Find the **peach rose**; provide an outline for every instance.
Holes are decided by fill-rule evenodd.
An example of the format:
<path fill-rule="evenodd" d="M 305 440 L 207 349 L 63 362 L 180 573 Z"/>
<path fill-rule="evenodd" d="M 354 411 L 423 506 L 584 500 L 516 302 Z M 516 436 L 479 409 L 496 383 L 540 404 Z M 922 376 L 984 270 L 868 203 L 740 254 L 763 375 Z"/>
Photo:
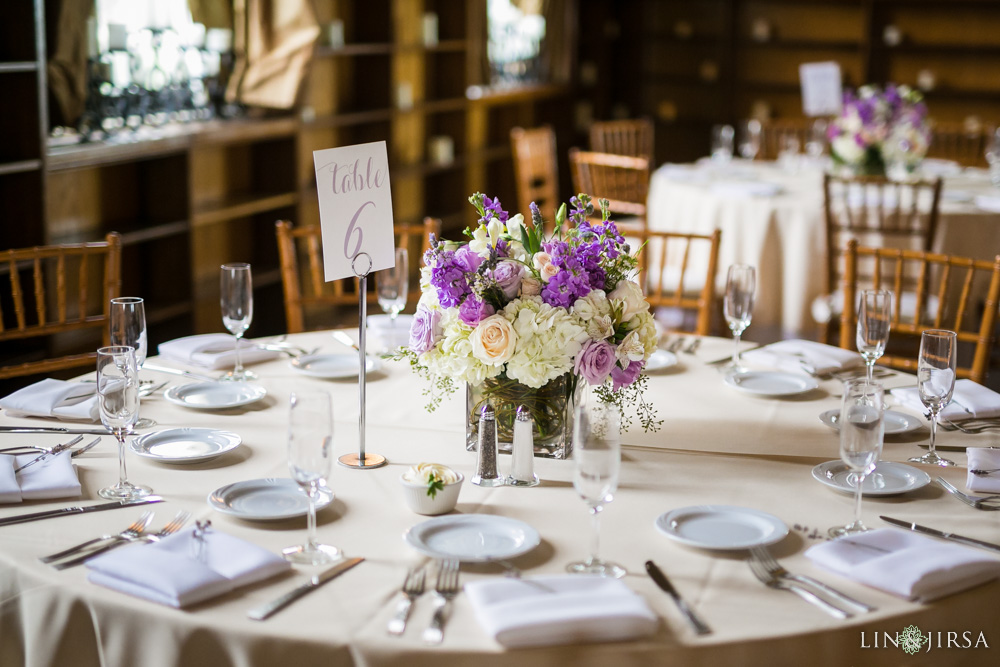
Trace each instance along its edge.
<path fill-rule="evenodd" d="M 560 271 L 559 267 L 558 267 L 550 263 L 546 264 L 541 268 L 540 273 L 542 281 L 546 283 Z"/>
<path fill-rule="evenodd" d="M 551 264 L 551 256 L 547 253 L 543 252 L 539 252 L 534 255 L 532 259 L 534 268 L 538 271 L 541 272 L 544 266 Z"/>
<path fill-rule="evenodd" d="M 473 331 L 470 337 L 473 356 L 484 364 L 492 366 L 499 366 L 507 362 L 514 354 L 517 336 L 510 322 L 501 315 L 493 315 L 482 320 Z"/>

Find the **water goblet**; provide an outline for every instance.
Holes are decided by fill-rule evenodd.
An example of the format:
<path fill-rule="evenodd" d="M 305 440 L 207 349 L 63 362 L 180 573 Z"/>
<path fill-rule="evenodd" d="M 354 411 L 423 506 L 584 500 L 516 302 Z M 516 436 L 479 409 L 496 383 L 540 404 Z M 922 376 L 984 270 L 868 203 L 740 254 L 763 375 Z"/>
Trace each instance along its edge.
<path fill-rule="evenodd" d="M 946 467 L 956 465 L 953 461 L 940 457 L 936 452 L 935 447 L 937 424 L 940 412 L 951 402 L 954 390 L 955 379 L 957 335 L 954 331 L 940 330 L 927 330 L 922 333 L 919 354 L 917 379 L 919 395 L 922 403 L 929 411 L 931 430 L 928 452 L 922 456 L 909 458 L 909 461 Z"/>
<path fill-rule="evenodd" d="M 132 430 L 138 417 L 139 403 L 138 393 L 139 381 L 134 348 L 127 346 L 110 346 L 100 348 L 97 352 L 97 389 L 101 422 L 116 438 L 118 444 L 119 466 L 119 482 L 113 486 L 100 489 L 98 493 L 101 497 L 116 500 L 132 500 L 144 497 L 152 493 L 149 487 L 131 484 L 127 479 L 125 456 L 125 438 Z"/>
<path fill-rule="evenodd" d="M 406 306 L 409 289 L 409 279 L 408 252 L 406 248 L 395 248 L 395 263 L 393 267 L 377 272 L 376 277 L 376 285 L 378 302 L 383 311 L 390 315 L 390 325 L 394 327 L 397 316 Z"/>
<path fill-rule="evenodd" d="M 822 157 L 826 149 L 827 122 L 822 119 L 817 119 L 812 124 L 810 128 L 810 134 L 805 146 L 805 152 L 811 159 L 816 160 Z"/>
<path fill-rule="evenodd" d="M 863 290 L 861 294 L 856 331 L 856 345 L 858 350 L 865 362 L 867 370 L 867 379 L 870 383 L 873 379 L 873 371 L 875 363 L 883 355 L 889 338 L 891 323 L 891 307 L 892 297 L 891 292 L 884 290 Z"/>
<path fill-rule="evenodd" d="M 737 264 L 729 267 L 727 275 L 727 281 L 724 299 L 724 314 L 728 325 L 734 335 L 734 350 L 730 370 L 734 373 L 743 371 L 740 361 L 740 341 L 742 333 L 750 325 L 755 296 L 755 270 L 753 266 Z"/>
<path fill-rule="evenodd" d="M 875 468 L 880 457 L 884 434 L 884 393 L 881 385 L 861 379 L 845 382 L 840 419 L 840 459 L 850 468 L 853 478 L 850 482 L 855 488 L 855 514 L 853 523 L 831 528 L 828 533 L 833 537 L 839 537 L 869 530 L 861 521 L 861 506 L 864 480 Z"/>
<path fill-rule="evenodd" d="M 600 515 L 606 504 L 611 502 L 617 488 L 620 466 L 620 415 L 618 407 L 611 404 L 598 403 L 590 406 L 581 405 L 576 408 L 573 435 L 574 488 L 589 508 L 592 519 L 593 530 L 591 554 L 586 560 L 569 564 L 566 570 L 573 573 L 595 574 L 608 577 L 621 578 L 627 573 L 622 566 L 599 559 Z"/>
<path fill-rule="evenodd" d="M 284 559 L 301 564 L 318 565 L 340 559 L 341 551 L 336 547 L 318 543 L 316 539 L 316 503 L 330 473 L 333 456 L 333 426 L 331 397 L 327 392 L 317 391 L 293 392 L 290 398 L 287 461 L 291 476 L 308 496 L 307 541 L 303 544 L 285 548 L 282 552 Z"/>
<path fill-rule="evenodd" d="M 761 137 L 761 123 L 755 119 L 750 119 L 740 124 L 739 131 L 738 146 L 738 150 L 741 157 L 747 160 L 754 160 L 760 149 Z"/>
<path fill-rule="evenodd" d="M 735 132 L 733 127 L 729 125 L 717 125 L 712 127 L 711 138 L 711 157 L 713 161 L 723 164 L 727 163 L 733 158 L 734 138 Z"/>
<path fill-rule="evenodd" d="M 234 369 L 219 379 L 225 380 L 242 381 L 257 379 L 257 374 L 243 368 L 240 352 L 240 346 L 242 337 L 251 324 L 253 316 L 253 300 L 251 270 L 250 263 L 229 263 L 221 266 L 221 287 L 220 302 L 223 322 L 226 328 L 236 337 Z"/>
<path fill-rule="evenodd" d="M 798 137 L 791 132 L 780 137 L 779 146 L 778 162 L 784 170 L 793 173 L 798 172 L 800 157 L 800 142 Z"/>
<path fill-rule="evenodd" d="M 133 347 L 135 351 L 135 359 L 137 368 L 140 372 L 148 352 L 147 329 L 144 308 L 144 299 L 137 297 L 120 297 L 111 299 L 109 313 L 110 343 L 116 345 Z M 140 417 L 133 428 L 140 429 L 157 425 L 154 420 Z"/>

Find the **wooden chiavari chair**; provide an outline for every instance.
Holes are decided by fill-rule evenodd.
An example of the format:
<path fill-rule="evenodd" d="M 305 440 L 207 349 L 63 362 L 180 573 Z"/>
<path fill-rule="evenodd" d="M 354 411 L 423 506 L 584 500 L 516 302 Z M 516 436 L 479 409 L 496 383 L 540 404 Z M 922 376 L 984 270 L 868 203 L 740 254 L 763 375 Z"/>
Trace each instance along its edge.
<path fill-rule="evenodd" d="M 590 194 L 596 200 L 603 198 L 609 201 L 609 207 L 620 228 L 632 231 L 646 228 L 646 205 L 650 175 L 649 160 L 645 158 L 589 152 L 571 149 L 569 155 L 574 192 Z M 616 217 L 624 215 L 633 219 Z"/>
<path fill-rule="evenodd" d="M 645 230 L 637 233 L 645 243 L 639 258 L 639 284 L 643 287 L 647 300 L 653 308 L 664 307 L 675 308 L 694 313 L 696 318 L 692 333 L 699 335 L 710 335 L 712 328 L 712 315 L 715 309 L 715 284 L 721 231 L 717 229 L 710 235 Z"/>
<path fill-rule="evenodd" d="M 589 134 L 591 151 L 595 152 L 646 158 L 652 163 L 654 155 L 654 127 L 652 121 L 648 118 L 605 121 L 594 122 L 591 126 Z"/>
<path fill-rule="evenodd" d="M 559 194 L 556 142 L 554 130 L 549 125 L 538 128 L 530 129 L 515 127 L 510 132 L 512 147 L 518 210 L 526 219 L 530 219 L 530 203 L 535 202 L 547 224 L 553 224 L 555 213 L 560 203 Z"/>

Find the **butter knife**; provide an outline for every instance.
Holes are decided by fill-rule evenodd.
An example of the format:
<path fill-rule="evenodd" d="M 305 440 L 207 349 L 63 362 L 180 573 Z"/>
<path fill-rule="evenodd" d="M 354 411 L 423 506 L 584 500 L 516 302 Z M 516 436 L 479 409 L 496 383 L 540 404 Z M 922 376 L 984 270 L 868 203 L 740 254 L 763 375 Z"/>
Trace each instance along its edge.
<path fill-rule="evenodd" d="M 332 337 L 339 342 L 356 350 L 360 350 L 358 346 L 345 332 L 338 330 L 334 330 L 332 333 Z"/>
<path fill-rule="evenodd" d="M 968 545 L 978 547 L 997 552 L 1000 552 L 1000 545 L 928 527 L 918 524 L 889 517 L 880 515 L 881 519 L 891 524 L 896 525 L 917 532 L 922 533 Z"/>
<path fill-rule="evenodd" d="M 306 594 L 315 590 L 319 587 L 362 562 L 364 558 L 357 557 L 342 561 L 336 565 L 312 577 L 310 581 L 292 590 L 273 601 L 251 610 L 248 613 L 248 617 L 253 620 L 264 620 Z"/>
<path fill-rule="evenodd" d="M 645 562 L 645 567 L 649 575 L 658 586 L 672 597 L 677 606 L 690 623 L 698 635 L 710 634 L 712 631 L 695 613 L 680 596 L 667 578 L 652 560 Z"/>
<path fill-rule="evenodd" d="M 0 518 L 0 526 L 9 525 L 62 516 L 108 510 L 126 507 L 159 503 L 165 500 L 160 496 L 151 495 L 140 499 L 128 501 L 114 501 L 95 505 L 77 506 Z"/>

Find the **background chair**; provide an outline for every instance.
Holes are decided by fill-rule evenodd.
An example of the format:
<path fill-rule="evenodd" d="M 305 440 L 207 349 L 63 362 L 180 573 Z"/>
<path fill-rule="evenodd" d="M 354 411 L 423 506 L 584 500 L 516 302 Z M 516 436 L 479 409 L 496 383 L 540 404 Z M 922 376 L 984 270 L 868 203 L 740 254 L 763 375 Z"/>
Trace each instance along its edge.
<path fill-rule="evenodd" d="M 931 142 L 928 151 L 928 157 L 952 160 L 964 166 L 981 167 L 987 167 L 985 155 L 986 147 L 992 136 L 993 128 L 978 126 L 969 126 L 963 123 L 935 123 L 932 128 Z"/>
<path fill-rule="evenodd" d="M 855 239 L 847 242 L 844 259 L 843 306 L 840 321 L 840 348 L 854 349 L 857 315 L 855 305 L 858 291 L 869 283 L 869 279 L 861 280 L 861 274 L 870 272 L 872 287 L 893 291 L 890 348 L 878 363 L 912 372 L 916 372 L 920 335 L 926 329 L 944 329 L 956 331 L 959 343 L 957 376 L 984 384 L 987 375 L 991 349 L 995 339 L 995 326 L 1000 298 L 1000 254 L 991 262 L 913 250 L 861 247 Z M 912 315 L 907 315 L 902 304 L 908 301 L 913 302 Z"/>
<path fill-rule="evenodd" d="M 332 318 L 331 307 L 358 305 L 359 279 L 351 278 L 325 282 L 322 249 L 322 233 L 319 225 L 296 227 L 289 221 L 277 221 L 276 231 L 285 305 L 287 333 L 324 329 L 337 324 Z M 418 272 L 422 255 L 430 247 L 429 234 L 440 235 L 441 221 L 435 218 L 425 218 L 423 224 L 401 223 L 393 226 L 397 246 L 408 248 L 412 286 L 409 301 L 414 303 L 420 297 L 415 276 Z M 374 285 L 366 297 L 370 301 L 376 301 Z"/>
<path fill-rule="evenodd" d="M 533 202 L 537 204 L 547 225 L 552 225 L 560 201 L 555 133 L 551 126 L 545 126 L 528 130 L 516 126 L 510 132 L 512 147 L 518 210 L 526 219 L 530 219 L 529 205 Z"/>
<path fill-rule="evenodd" d="M 654 156 L 654 127 L 652 121 L 648 118 L 602 121 L 592 123 L 589 134 L 591 151 L 595 152 L 646 158 L 652 163 Z"/>
<path fill-rule="evenodd" d="M 704 235 L 645 230 L 637 233 L 646 244 L 639 256 L 639 284 L 643 287 L 647 300 L 653 308 L 673 308 L 695 314 L 695 322 L 693 328 L 683 325 L 671 328 L 686 330 L 698 335 L 709 335 L 712 330 L 712 315 L 715 310 L 715 281 L 721 232 L 718 228 L 710 235 Z"/>
<path fill-rule="evenodd" d="M 18 377 L 94 365 L 97 346 L 109 344 L 109 318 L 110 300 L 118 296 L 121 288 L 121 242 L 118 233 L 109 233 L 103 242 L 45 246 L 8 250 L 0 254 L 0 342 L 4 360 L 0 368 L 0 379 Z M 78 354 L 74 350 L 85 349 L 89 343 L 91 351 Z"/>
<path fill-rule="evenodd" d="M 580 151 L 574 148 L 569 153 L 574 193 L 587 193 L 596 200 L 602 198 L 608 199 L 613 216 L 620 229 L 635 231 L 646 228 L 646 206 L 650 175 L 649 160 L 645 158 Z M 628 216 L 623 218 L 614 216 Z"/>
<path fill-rule="evenodd" d="M 806 144 L 809 140 L 816 120 L 811 118 L 802 118 L 800 119 L 784 119 L 776 120 L 772 119 L 761 121 L 760 149 L 755 159 L 760 160 L 777 160 L 788 139 L 792 138 L 796 140 L 800 152 L 805 150 Z"/>

